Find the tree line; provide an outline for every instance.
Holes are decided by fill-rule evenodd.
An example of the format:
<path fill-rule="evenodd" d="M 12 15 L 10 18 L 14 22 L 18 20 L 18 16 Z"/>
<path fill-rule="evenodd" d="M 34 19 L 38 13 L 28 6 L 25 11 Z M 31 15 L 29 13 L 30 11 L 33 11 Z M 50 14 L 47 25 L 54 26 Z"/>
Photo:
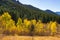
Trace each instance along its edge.
<path fill-rule="evenodd" d="M 51 35 L 57 35 L 55 34 L 59 31 L 57 30 L 58 28 L 58 23 L 55 21 L 50 21 L 46 23 L 43 23 L 43 20 L 39 20 L 33 19 L 30 20 L 27 18 L 24 19 L 20 18 L 17 19 L 17 23 L 15 23 L 15 22 L 12 18 L 10 14 L 8 12 L 4 12 L 0 17 L 0 34 L 11 35 L 25 35 L 29 36 L 27 35 L 31 36 L 38 35 L 38 36 Z"/>

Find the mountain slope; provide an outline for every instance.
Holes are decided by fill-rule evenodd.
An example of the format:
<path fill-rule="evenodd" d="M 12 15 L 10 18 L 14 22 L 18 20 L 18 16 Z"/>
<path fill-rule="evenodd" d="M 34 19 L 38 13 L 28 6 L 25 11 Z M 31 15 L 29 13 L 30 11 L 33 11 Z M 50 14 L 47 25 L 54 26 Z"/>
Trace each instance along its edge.
<path fill-rule="evenodd" d="M 45 10 L 46 12 L 51 14 L 60 15 L 60 12 L 54 12 L 50 10 L 46 9 L 48 10 Z"/>
<path fill-rule="evenodd" d="M 52 20 L 54 21 L 58 15 L 52 13 L 50 14 L 47 12 L 34 7 L 30 5 L 25 5 L 19 2 L 20 1 L 12 0 L 1 0 L 0 3 L 0 15 L 2 15 L 2 13 L 6 11 L 9 12 L 12 17 L 12 19 L 16 21 L 17 23 L 17 20 L 19 17 L 23 19 L 26 18 L 30 20 L 33 19 L 39 20 L 39 19 L 43 21 L 44 22 L 48 22 Z"/>
<path fill-rule="evenodd" d="M 56 12 L 56 14 L 60 15 L 60 12 Z"/>
<path fill-rule="evenodd" d="M 56 13 L 52 11 L 47 9 L 48 10 L 44 10 L 48 13 L 58 15 Z"/>

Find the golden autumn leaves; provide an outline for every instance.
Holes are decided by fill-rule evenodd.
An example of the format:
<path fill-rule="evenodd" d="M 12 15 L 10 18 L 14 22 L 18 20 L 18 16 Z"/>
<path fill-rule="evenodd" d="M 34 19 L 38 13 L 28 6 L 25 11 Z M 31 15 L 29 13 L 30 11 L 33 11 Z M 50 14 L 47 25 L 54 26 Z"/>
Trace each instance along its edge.
<path fill-rule="evenodd" d="M 18 20 L 16 24 L 15 21 L 11 19 L 11 17 L 8 12 L 4 12 L 4 14 L 2 16 L 0 16 L 0 34 L 6 34 L 6 35 L 15 35 L 16 34 L 16 35 L 30 35 L 31 32 L 33 32 L 33 35 L 53 35 L 57 33 L 57 23 L 52 21 L 50 21 L 49 23 L 46 23 L 46 24 L 45 23 L 42 23 L 42 21 L 41 20 L 38 20 L 38 21 L 35 20 L 36 19 L 28 20 L 28 19 L 24 19 L 23 21 L 21 18 L 18 18 Z M 32 26 L 32 25 L 34 25 Z M 33 28 L 32 28 L 33 27 Z M 32 30 L 32 31 L 31 31 Z"/>

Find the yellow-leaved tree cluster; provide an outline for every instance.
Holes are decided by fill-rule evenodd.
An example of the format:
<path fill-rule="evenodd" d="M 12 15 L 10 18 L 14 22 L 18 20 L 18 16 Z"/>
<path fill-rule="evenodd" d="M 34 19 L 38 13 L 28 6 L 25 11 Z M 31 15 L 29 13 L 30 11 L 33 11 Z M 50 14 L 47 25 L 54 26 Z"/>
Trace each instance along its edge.
<path fill-rule="evenodd" d="M 15 23 L 15 22 L 12 18 L 8 12 L 3 12 L 5 13 L 1 15 L 0 18 L 0 34 L 11 35 L 55 35 L 57 32 L 57 22 L 53 21 L 55 22 L 51 21 L 48 23 L 43 23 L 42 20 L 40 20 L 36 21 L 35 19 L 29 20 L 27 18 L 23 20 L 20 18 L 19 17 L 17 23 Z"/>

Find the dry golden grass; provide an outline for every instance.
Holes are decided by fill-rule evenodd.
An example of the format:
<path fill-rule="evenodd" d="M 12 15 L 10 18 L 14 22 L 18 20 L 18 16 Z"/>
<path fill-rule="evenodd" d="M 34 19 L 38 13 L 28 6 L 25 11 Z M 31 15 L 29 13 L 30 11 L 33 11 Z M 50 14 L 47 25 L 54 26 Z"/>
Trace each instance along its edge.
<path fill-rule="evenodd" d="M 55 35 L 55 37 L 49 36 L 34 36 L 32 39 L 32 36 L 5 36 L 1 38 L 0 39 L 1 40 L 60 40 L 60 37 L 56 37 Z"/>
<path fill-rule="evenodd" d="M 34 40 L 60 40 L 60 38 L 58 37 L 46 36 L 41 36 L 43 37 L 39 36 L 41 37 L 34 37 Z"/>

